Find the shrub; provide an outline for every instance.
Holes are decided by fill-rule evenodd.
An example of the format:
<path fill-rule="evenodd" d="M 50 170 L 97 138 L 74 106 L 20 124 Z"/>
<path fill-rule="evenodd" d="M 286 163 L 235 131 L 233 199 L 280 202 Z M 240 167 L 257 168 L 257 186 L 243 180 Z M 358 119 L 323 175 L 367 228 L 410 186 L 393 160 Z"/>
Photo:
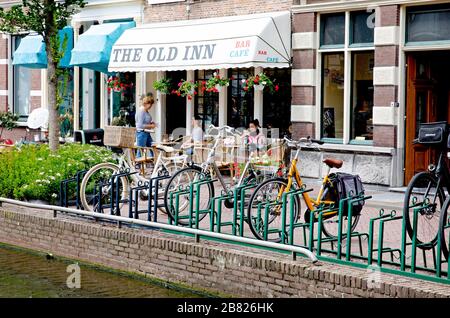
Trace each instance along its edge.
<path fill-rule="evenodd" d="M 26 145 L 8 152 L 0 153 L 0 196 L 21 200 L 43 200 L 55 203 L 59 195 L 60 182 L 75 175 L 77 171 L 88 169 L 97 164 L 103 162 L 113 162 L 112 152 L 104 148 L 91 145 L 67 144 L 60 147 L 56 153 L 51 153 L 47 145 Z"/>

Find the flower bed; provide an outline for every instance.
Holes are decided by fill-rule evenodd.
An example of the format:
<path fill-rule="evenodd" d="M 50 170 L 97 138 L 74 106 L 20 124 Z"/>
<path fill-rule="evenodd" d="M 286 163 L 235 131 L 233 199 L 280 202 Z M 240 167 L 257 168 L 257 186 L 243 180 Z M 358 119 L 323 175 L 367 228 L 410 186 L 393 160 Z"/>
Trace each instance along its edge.
<path fill-rule="evenodd" d="M 0 153 L 0 196 L 10 198 L 21 200 L 41 200 L 55 203 L 59 195 L 59 189 L 61 181 L 75 175 L 77 171 L 87 169 L 101 162 L 113 162 L 112 152 L 104 148 L 91 145 L 67 144 L 60 147 L 56 153 L 51 153 L 47 145 L 26 145 L 11 151 Z"/>

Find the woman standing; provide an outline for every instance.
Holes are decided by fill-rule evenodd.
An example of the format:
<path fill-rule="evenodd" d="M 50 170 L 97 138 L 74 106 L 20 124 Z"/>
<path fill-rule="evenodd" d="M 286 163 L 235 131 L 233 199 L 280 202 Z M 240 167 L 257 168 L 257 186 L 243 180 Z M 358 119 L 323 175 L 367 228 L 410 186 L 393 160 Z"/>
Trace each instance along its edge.
<path fill-rule="evenodd" d="M 154 123 L 149 111 L 154 104 L 154 100 L 152 94 L 149 94 L 142 99 L 142 104 L 136 112 L 135 118 L 136 120 L 136 143 L 138 147 L 151 147 L 153 142 L 149 129 L 153 129 L 156 127 L 156 123 Z"/>

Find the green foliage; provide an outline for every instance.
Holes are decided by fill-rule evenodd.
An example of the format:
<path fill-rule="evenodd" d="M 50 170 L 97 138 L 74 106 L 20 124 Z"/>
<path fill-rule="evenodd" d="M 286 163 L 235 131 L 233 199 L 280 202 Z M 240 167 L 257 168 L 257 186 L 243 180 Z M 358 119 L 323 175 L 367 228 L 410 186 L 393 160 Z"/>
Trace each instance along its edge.
<path fill-rule="evenodd" d="M 171 79 L 167 78 L 162 78 L 161 80 L 157 80 L 153 82 L 153 88 L 158 91 L 159 91 L 164 94 L 168 94 L 170 93 L 171 85 L 172 87 Z"/>
<path fill-rule="evenodd" d="M 19 116 L 11 112 L 7 111 L 8 112 L 0 112 L 0 139 L 1 141 L 2 134 L 4 129 L 11 130 L 16 127 L 17 127 L 17 122 L 19 118 Z"/>
<path fill-rule="evenodd" d="M 27 200 L 36 199 L 54 202 L 58 199 L 60 182 L 75 175 L 77 171 L 88 169 L 97 164 L 103 162 L 114 162 L 111 151 L 101 147 L 91 145 L 67 144 L 60 147 L 57 152 L 51 153 L 47 145 L 26 145 L 8 152 L 0 153 L 0 196 L 22 200 L 27 199 Z"/>

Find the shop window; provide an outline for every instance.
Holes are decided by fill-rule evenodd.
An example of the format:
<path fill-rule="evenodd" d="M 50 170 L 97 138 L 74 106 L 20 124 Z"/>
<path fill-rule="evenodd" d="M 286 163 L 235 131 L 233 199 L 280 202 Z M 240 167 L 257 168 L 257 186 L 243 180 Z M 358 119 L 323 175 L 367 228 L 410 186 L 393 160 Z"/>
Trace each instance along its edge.
<path fill-rule="evenodd" d="M 322 87 L 322 137 L 325 138 L 342 139 L 344 126 L 343 127 L 344 107 L 344 53 L 329 53 L 327 54 L 323 54 Z"/>
<path fill-rule="evenodd" d="M 228 115 L 227 117 L 229 126 L 237 128 L 248 127 L 249 123 L 253 118 L 254 112 L 254 94 L 252 90 L 245 92 L 243 88 L 242 80 L 246 80 L 249 76 L 254 74 L 254 68 L 249 68 L 247 69 L 242 68 L 238 69 L 233 69 L 229 71 L 228 77 L 233 79 L 230 83 L 228 94 Z"/>
<path fill-rule="evenodd" d="M 340 14 L 326 15 L 321 16 L 321 47 L 330 47 L 328 46 L 337 47 L 343 47 L 345 43 L 345 14 L 344 13 Z"/>
<path fill-rule="evenodd" d="M 374 95 L 373 78 L 374 56 L 374 52 L 355 52 L 352 56 L 352 122 L 352 139 L 358 141 L 373 140 L 373 125 L 372 120 Z"/>
<path fill-rule="evenodd" d="M 351 12 L 351 35 L 350 42 L 352 46 L 373 46 L 374 38 L 374 13 L 370 12 L 363 11 L 361 12 Z"/>
<path fill-rule="evenodd" d="M 13 109 L 15 114 L 19 115 L 19 121 L 25 121 L 29 114 L 31 110 L 31 99 L 30 95 L 31 91 L 32 75 L 32 69 L 20 66 L 13 66 Z M 14 36 L 14 48 L 13 52 L 19 47 L 22 37 L 23 36 Z"/>
<path fill-rule="evenodd" d="M 202 124 L 202 128 L 205 132 L 207 127 L 212 124 L 218 127 L 219 103 L 219 94 L 217 93 L 202 92 L 202 90 L 198 90 L 198 94 L 196 95 L 195 100 L 194 114 L 195 118 L 201 120 Z M 195 72 L 195 77 L 196 81 L 206 81 L 213 76 L 214 70 L 200 70 Z"/>
<path fill-rule="evenodd" d="M 412 8 L 407 11 L 407 31 L 406 42 L 409 43 L 413 42 L 450 41 L 450 34 L 448 31 L 450 28 L 450 6 L 447 5 L 443 6 L 436 6 L 430 7 Z"/>

